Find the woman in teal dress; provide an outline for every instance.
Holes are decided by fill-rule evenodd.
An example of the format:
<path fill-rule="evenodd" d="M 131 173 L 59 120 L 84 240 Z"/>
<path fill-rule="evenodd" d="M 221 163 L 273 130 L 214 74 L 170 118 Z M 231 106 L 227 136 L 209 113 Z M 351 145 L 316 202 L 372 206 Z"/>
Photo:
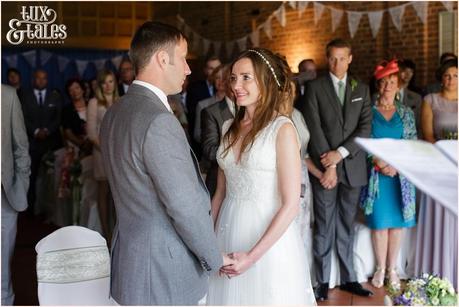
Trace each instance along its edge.
<path fill-rule="evenodd" d="M 369 155 L 369 184 L 362 189 L 361 204 L 365 214 L 368 227 L 372 230 L 372 239 L 377 265 L 372 281 L 373 286 L 379 288 L 383 286 L 385 277 L 387 277 L 391 285 L 397 289 L 400 285 L 400 280 L 395 269 L 403 232 L 403 228 L 415 226 L 415 187 L 403 176 L 397 173 L 395 169 L 382 160 Z M 378 65 L 375 72 L 379 94 L 372 111 L 373 115 L 371 138 L 416 139 L 416 131 L 414 115 L 413 111 L 399 102 L 397 97 L 399 76 L 397 62 L 394 60 L 389 62 Z"/>

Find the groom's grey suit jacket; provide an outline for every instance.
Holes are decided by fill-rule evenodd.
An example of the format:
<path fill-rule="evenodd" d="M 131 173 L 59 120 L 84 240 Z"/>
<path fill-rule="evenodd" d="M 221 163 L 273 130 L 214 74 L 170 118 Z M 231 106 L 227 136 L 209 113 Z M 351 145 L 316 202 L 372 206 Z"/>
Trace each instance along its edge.
<path fill-rule="evenodd" d="M 189 146 L 184 132 L 180 124 L 173 114 L 169 112 L 156 95 L 147 88 L 137 84 L 132 84 L 127 93 L 107 111 L 101 126 L 101 147 L 104 163 L 115 204 L 117 219 L 117 224 L 112 242 L 111 294 L 118 303 L 124 305 L 194 305 L 204 296 L 208 288 L 208 274 L 217 272 L 222 265 L 222 257 L 219 251 L 210 214 L 210 198 L 201 177 L 196 159 Z"/>

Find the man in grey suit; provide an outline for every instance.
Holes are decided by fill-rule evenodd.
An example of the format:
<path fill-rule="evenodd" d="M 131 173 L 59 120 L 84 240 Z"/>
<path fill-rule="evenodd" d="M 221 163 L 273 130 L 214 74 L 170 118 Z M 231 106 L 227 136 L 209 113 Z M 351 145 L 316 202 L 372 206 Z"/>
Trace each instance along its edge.
<path fill-rule="evenodd" d="M 204 109 L 203 108 L 201 123 L 202 128 L 201 133 L 201 139 L 203 156 L 211 162 L 211 165 L 206 177 L 206 185 L 212 197 L 215 192 L 217 180 L 218 166 L 216 158 L 216 154 L 220 143 L 223 123 L 228 120 L 234 118 L 235 110 L 234 102 L 226 95 L 224 99 Z"/>
<path fill-rule="evenodd" d="M 111 292 L 114 299 L 121 305 L 195 305 L 208 291 L 208 275 L 217 273 L 224 264 L 229 264 L 231 260 L 219 252 L 210 214 L 210 199 L 198 167 L 198 163 L 187 141 L 184 131 L 167 102 L 167 96 L 181 92 L 183 81 L 191 72 L 186 61 L 187 42 L 183 34 L 174 27 L 156 22 L 145 22 L 136 32 L 132 40 L 129 53 L 135 69 L 136 79 L 122 98 L 107 111 L 101 126 L 101 147 L 104 163 L 115 204 L 117 219 L 112 245 Z"/>
<path fill-rule="evenodd" d="M 313 242 L 313 249 L 317 280 L 319 284 L 316 290 L 316 300 L 324 300 L 328 298 L 328 282 L 330 277 L 332 245 L 335 246 L 338 256 L 340 269 L 341 289 L 358 295 L 367 296 L 373 294 L 361 286 L 356 280 L 353 264 L 353 225 L 357 211 L 360 188 L 367 183 L 366 154 L 354 142 L 354 137 L 369 137 L 371 130 L 371 104 L 368 86 L 346 73 L 352 60 L 351 47 L 349 43 L 341 39 L 336 39 L 327 44 L 326 51 L 329 68 L 329 73 L 315 80 L 310 81 L 306 86 L 306 100 L 302 111 L 311 135 L 308 151 L 313 161 L 324 173 L 320 180 L 311 175 L 311 181 L 314 198 L 315 231 Z"/>
<path fill-rule="evenodd" d="M 10 266 L 15 244 L 17 228 L 17 220 L 18 212 L 23 211 L 27 208 L 27 192 L 29 184 L 30 168 L 31 162 L 28 151 L 28 142 L 21 105 L 16 93 L 16 89 L 6 85 L 2 85 L 1 94 L 1 128 L 2 138 L 1 155 L 2 159 L 1 166 L 2 171 L 1 178 L 2 188 L 1 209 L 1 262 L 2 266 L 1 287 L 1 305 L 13 305 L 14 299 L 14 294 L 12 286 Z"/>

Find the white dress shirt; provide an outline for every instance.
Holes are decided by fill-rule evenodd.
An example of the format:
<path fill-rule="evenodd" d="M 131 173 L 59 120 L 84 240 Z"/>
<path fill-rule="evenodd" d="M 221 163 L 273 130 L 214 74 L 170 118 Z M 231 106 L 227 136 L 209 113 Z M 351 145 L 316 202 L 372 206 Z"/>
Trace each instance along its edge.
<path fill-rule="evenodd" d="M 330 71 L 329 73 L 332 80 L 333 86 L 335 90 L 336 95 L 339 97 L 339 90 L 338 92 L 339 87 L 338 82 L 341 81 L 342 81 L 344 86 L 346 86 L 347 76 L 347 72 L 342 79 L 340 79 L 332 73 Z M 350 153 L 345 147 L 341 146 L 337 148 L 337 150 L 341 155 L 344 160 Z"/>
<path fill-rule="evenodd" d="M 173 113 L 173 112 L 167 100 L 167 96 L 166 95 L 162 90 L 155 86 L 149 83 L 142 81 L 138 80 L 134 80 L 133 83 L 138 85 L 143 86 L 152 91 L 160 100 L 171 113 Z"/>
<path fill-rule="evenodd" d="M 41 90 L 37 89 L 34 89 L 34 94 L 38 103 L 40 103 L 39 96 L 40 91 L 42 96 L 42 101 L 44 105 L 46 94 L 46 88 Z"/>

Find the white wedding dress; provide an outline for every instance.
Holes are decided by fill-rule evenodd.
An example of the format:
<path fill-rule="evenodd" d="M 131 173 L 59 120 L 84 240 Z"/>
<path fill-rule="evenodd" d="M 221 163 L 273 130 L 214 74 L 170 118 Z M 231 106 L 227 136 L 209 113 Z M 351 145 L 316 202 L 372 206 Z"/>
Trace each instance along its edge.
<path fill-rule="evenodd" d="M 281 204 L 280 194 L 278 186 L 276 163 L 276 138 L 279 128 L 285 123 L 292 123 L 287 117 L 281 116 L 273 120 L 258 135 L 251 149 L 242 155 L 241 161 L 237 165 L 234 154 L 231 149 L 226 156 L 222 158 L 223 146 L 218 147 L 217 158 L 220 168 L 224 171 L 226 179 L 226 195 L 220 210 L 216 231 L 217 237 L 221 251 L 226 253 L 235 252 L 248 252 L 264 234 Z M 210 285 L 207 300 L 208 305 L 316 305 L 311 283 L 306 253 L 297 223 L 294 220 L 280 238 L 257 262 L 241 275 L 229 279 L 225 276 L 221 277 L 216 274 L 210 278 Z M 223 135 L 231 122 L 227 121 L 223 126 Z"/>

